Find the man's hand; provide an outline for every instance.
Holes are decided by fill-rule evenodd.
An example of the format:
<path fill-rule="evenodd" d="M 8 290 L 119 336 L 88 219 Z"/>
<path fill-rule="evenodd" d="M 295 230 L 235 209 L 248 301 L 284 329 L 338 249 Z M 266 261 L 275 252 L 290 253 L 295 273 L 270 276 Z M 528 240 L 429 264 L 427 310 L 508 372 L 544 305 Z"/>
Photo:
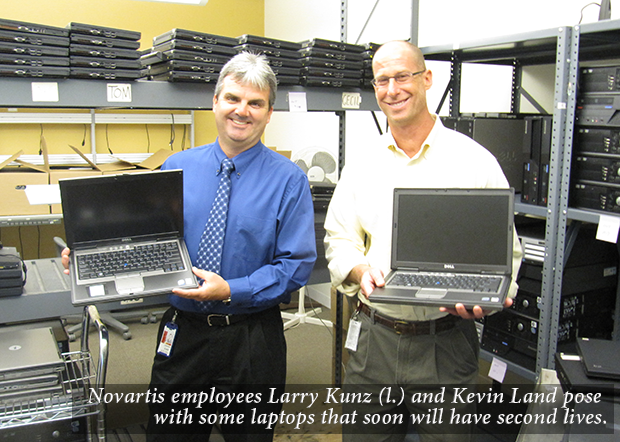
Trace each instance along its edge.
<path fill-rule="evenodd" d="M 70 255 L 70 249 L 65 247 L 61 253 L 61 262 L 64 268 L 64 273 L 68 275 L 70 272 L 69 273 Z"/>
<path fill-rule="evenodd" d="M 198 301 L 222 301 L 230 298 L 230 286 L 222 277 L 215 273 L 206 271 L 193 267 L 193 273 L 204 281 L 200 287 L 196 289 L 183 289 L 177 288 L 173 289 L 173 293 L 181 297 Z"/>
<path fill-rule="evenodd" d="M 492 312 L 488 310 L 484 310 L 479 306 L 474 306 L 472 310 L 467 310 L 462 303 L 457 303 L 454 308 L 440 307 L 440 311 L 449 313 L 455 315 L 460 316 L 464 319 L 480 319 Z M 510 308 L 513 302 L 513 298 L 506 298 L 504 304 L 504 308 Z"/>
<path fill-rule="evenodd" d="M 368 298 L 368 297 L 376 287 L 383 287 L 385 283 L 383 271 L 377 268 L 373 268 L 367 265 L 358 265 L 352 269 L 347 278 L 347 281 L 359 284 L 361 289 L 362 294 Z"/>

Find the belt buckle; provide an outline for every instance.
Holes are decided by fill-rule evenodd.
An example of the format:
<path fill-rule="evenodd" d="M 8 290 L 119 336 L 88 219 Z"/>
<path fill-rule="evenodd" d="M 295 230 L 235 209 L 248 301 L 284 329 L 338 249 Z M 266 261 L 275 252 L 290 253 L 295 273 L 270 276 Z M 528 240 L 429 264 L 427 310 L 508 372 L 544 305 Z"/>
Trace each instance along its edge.
<path fill-rule="evenodd" d="M 215 318 L 221 318 L 225 319 L 225 325 L 230 325 L 230 319 L 228 315 L 210 314 L 207 317 L 207 322 L 209 326 L 213 326 L 217 325 L 211 322 L 212 317 Z M 222 324 L 217 324 L 219 326 L 222 326 Z"/>
<path fill-rule="evenodd" d="M 413 327 L 414 335 L 415 333 L 415 324 L 410 323 L 410 322 L 399 320 L 394 320 L 393 328 L 395 333 L 402 336 L 403 332 L 397 327 L 400 325 L 407 327 Z"/>

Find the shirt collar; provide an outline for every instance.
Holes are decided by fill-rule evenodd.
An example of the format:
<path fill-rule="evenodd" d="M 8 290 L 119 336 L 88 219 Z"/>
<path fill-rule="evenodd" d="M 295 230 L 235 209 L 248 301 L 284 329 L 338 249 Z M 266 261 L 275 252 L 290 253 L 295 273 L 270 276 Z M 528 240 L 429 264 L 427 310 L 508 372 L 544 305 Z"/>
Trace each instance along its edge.
<path fill-rule="evenodd" d="M 386 141 L 388 144 L 388 149 L 393 152 L 397 156 L 401 156 L 411 162 L 416 160 L 423 156 L 428 154 L 429 149 L 433 146 L 439 132 L 443 126 L 440 118 L 437 114 L 432 114 L 435 122 L 431 131 L 423 143 L 421 148 L 411 159 L 397 146 L 395 141 L 391 132 L 386 133 L 387 138 Z"/>
<path fill-rule="evenodd" d="M 260 140 L 256 145 L 232 158 L 236 170 L 230 175 L 240 177 L 262 150 L 266 148 Z M 216 175 L 219 175 L 221 163 L 226 156 L 219 144 L 219 138 L 216 143 L 217 148 L 213 150 L 216 160 Z"/>

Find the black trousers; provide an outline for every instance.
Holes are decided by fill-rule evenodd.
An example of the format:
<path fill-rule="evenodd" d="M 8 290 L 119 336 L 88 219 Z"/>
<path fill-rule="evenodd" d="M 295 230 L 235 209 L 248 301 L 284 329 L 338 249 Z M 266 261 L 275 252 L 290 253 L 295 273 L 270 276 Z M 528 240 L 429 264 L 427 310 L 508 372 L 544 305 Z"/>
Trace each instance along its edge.
<path fill-rule="evenodd" d="M 280 310 L 277 306 L 252 315 L 242 321 L 226 326 L 209 326 L 205 316 L 178 311 L 175 323 L 178 327 L 170 356 L 155 355 L 149 389 L 155 399 L 149 404 L 150 416 L 147 431 L 149 441 L 208 441 L 213 424 L 218 425 L 227 441 L 272 441 L 274 428 L 265 429 L 265 425 L 257 424 L 266 415 L 281 412 L 281 404 L 268 403 L 267 399 L 274 390 L 280 394 L 284 391 L 286 376 L 286 344 Z M 172 320 L 175 311 L 173 307 L 163 315 L 158 336 L 158 345 L 166 324 Z"/>

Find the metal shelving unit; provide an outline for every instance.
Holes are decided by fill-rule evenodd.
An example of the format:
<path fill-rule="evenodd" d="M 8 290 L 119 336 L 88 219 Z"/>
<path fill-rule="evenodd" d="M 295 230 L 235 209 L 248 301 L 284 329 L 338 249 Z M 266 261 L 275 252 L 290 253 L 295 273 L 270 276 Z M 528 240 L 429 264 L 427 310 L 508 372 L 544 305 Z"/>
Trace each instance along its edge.
<path fill-rule="evenodd" d="M 215 85 L 206 83 L 147 81 L 137 81 L 123 84 L 81 79 L 50 79 L 0 78 L 0 88 L 3 92 L 0 106 L 11 108 L 72 109 L 130 109 L 153 110 L 157 109 L 172 110 L 211 110 Z M 290 104 L 290 93 L 301 93 L 305 95 L 308 111 L 379 110 L 375 100 L 373 91 L 354 88 L 340 88 L 306 87 L 295 86 L 279 86 L 276 102 L 274 106 L 274 111 L 288 111 Z M 54 101 L 37 101 L 37 95 L 33 93 L 33 84 L 48 84 L 58 91 L 58 99 Z M 109 89 L 120 85 L 130 90 L 121 97 L 123 101 L 115 101 L 114 94 L 109 96 Z"/>
<path fill-rule="evenodd" d="M 527 377 L 535 378 L 542 368 L 552 368 L 557 347 L 558 330 L 564 262 L 570 252 L 571 234 L 569 227 L 571 221 L 597 223 L 601 214 L 592 211 L 569 208 L 568 194 L 570 186 L 571 158 L 579 63 L 620 57 L 620 21 L 607 21 L 572 27 L 564 27 L 464 43 L 457 47 L 441 46 L 421 48 L 427 60 L 447 61 L 451 63 L 451 80 L 443 97 L 450 93 L 450 116 L 459 116 L 462 63 L 474 63 L 513 66 L 512 105 L 511 113 L 519 113 L 521 98 L 531 101 L 537 109 L 542 109 L 521 85 L 522 67 L 546 64 L 555 65 L 553 121 L 548 202 L 546 207 L 517 203 L 514 210 L 519 213 L 546 219 L 545 239 L 546 243 L 546 253 L 543 269 L 536 367 L 535 374 L 506 360 L 512 370 Z M 614 337 L 618 339 L 618 320 L 620 308 L 617 304 Z"/>
<path fill-rule="evenodd" d="M 134 124 L 136 118 L 149 121 L 191 125 L 191 146 L 194 146 L 194 110 L 212 110 L 212 101 L 215 85 L 200 83 L 178 83 L 155 81 L 138 81 L 126 83 L 114 83 L 81 79 L 44 79 L 0 78 L 0 88 L 3 92 L 0 102 L 0 106 L 8 108 L 67 109 L 88 109 L 91 113 L 75 114 L 58 114 L 40 113 L 33 116 L 23 113 L 10 113 L 0 114 L 0 123 L 15 123 L 19 122 L 38 123 L 42 122 L 91 124 L 91 143 L 94 151 L 94 125 L 103 123 Z M 274 111 L 289 111 L 293 100 L 304 99 L 308 111 L 335 112 L 340 118 L 341 135 L 339 144 L 340 162 L 344 162 L 344 125 L 345 111 L 370 110 L 379 110 L 373 91 L 354 88 L 332 88 L 292 86 L 279 86 Z M 59 224 L 62 216 L 20 216 L 0 217 L 0 227 L 13 226 Z M 97 114 L 96 109 L 112 109 L 189 111 L 191 114 L 172 117 L 165 115 Z M 36 84 L 44 84 L 57 92 L 57 101 L 34 101 L 48 96 L 33 92 Z M 109 88 L 124 91 L 123 101 L 114 101 L 110 97 Z M 107 155 L 98 155 L 92 151 L 93 162 L 106 162 Z M 37 160 L 27 159 L 33 163 Z"/>
<path fill-rule="evenodd" d="M 83 317 L 83 330 L 80 350 L 61 354 L 64 364 L 60 382 L 61 393 L 55 391 L 46 396 L 40 395 L 35 398 L 22 399 L 18 398 L 4 401 L 0 400 L 0 433 L 4 430 L 11 431 L 25 426 L 40 425 L 41 431 L 45 431 L 45 424 L 85 417 L 87 419 L 85 431 L 89 441 L 99 440 L 104 441 L 106 437 L 105 414 L 105 404 L 96 400 L 96 396 L 91 394 L 91 388 L 98 392 L 105 388 L 105 383 L 108 355 L 108 334 L 107 329 L 100 318 L 97 310 L 93 305 L 85 307 Z M 89 346 L 89 327 L 91 322 L 95 325 L 98 335 L 98 356 L 93 358 Z M 58 437 L 54 435 L 58 431 L 54 431 L 51 436 Z"/>

